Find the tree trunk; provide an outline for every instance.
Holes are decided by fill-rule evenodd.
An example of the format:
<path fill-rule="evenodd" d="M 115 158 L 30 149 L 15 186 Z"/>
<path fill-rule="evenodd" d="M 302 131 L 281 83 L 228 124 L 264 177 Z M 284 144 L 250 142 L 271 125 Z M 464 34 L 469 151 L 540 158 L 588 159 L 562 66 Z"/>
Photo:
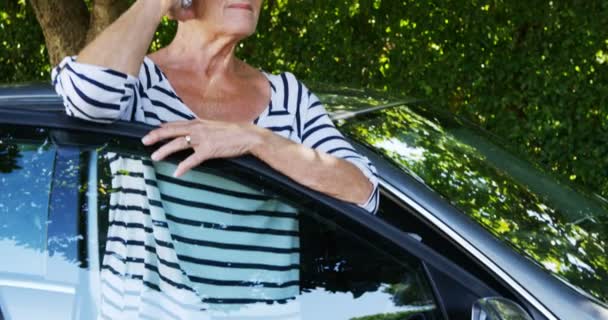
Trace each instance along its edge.
<path fill-rule="evenodd" d="M 30 0 L 38 21 L 42 28 L 48 52 L 51 65 L 57 65 L 63 57 L 77 54 L 84 46 L 98 35 L 103 30 L 114 21 L 128 8 L 130 4 L 128 0 L 95 0 L 91 14 L 83 0 Z"/>
<path fill-rule="evenodd" d="M 128 0 L 96 0 L 94 3 L 90 19 L 90 26 L 86 38 L 86 43 L 92 41 L 96 36 L 113 22 L 125 11 L 129 8 L 130 4 Z"/>
<path fill-rule="evenodd" d="M 38 21 L 42 28 L 51 65 L 57 65 L 63 57 L 76 54 L 84 45 L 89 23 L 89 12 L 83 0 L 30 0 Z"/>

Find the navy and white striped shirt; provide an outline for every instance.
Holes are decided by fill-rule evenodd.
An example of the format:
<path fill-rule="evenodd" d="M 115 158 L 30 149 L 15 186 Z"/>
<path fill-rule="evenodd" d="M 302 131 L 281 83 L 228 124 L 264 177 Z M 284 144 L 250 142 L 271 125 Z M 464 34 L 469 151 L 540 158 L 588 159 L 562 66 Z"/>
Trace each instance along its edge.
<path fill-rule="evenodd" d="M 169 163 L 109 154 L 112 177 L 109 230 L 102 270 L 101 299 L 101 316 L 114 319 L 151 318 L 184 319 L 201 317 L 200 310 L 215 311 L 239 310 L 252 303 L 290 300 L 299 294 L 299 248 L 297 212 L 294 208 L 254 190 L 221 177 L 193 170 L 178 180 L 170 176 L 176 167 Z M 166 122 L 197 119 L 195 115 L 179 98 L 162 72 L 148 57 L 144 58 L 138 78 L 109 69 L 76 62 L 74 57 L 67 57 L 53 70 L 52 80 L 58 94 L 62 96 L 68 115 L 96 122 L 110 123 L 118 119 L 155 125 Z M 272 91 L 270 104 L 253 123 L 288 139 L 351 162 L 361 170 L 374 186 L 374 191 L 363 208 L 374 214 L 378 206 L 378 183 L 374 168 L 368 160 L 357 153 L 336 129 L 318 98 L 290 73 L 271 75 L 265 73 Z M 284 306 L 287 315 L 297 314 L 288 306 Z"/>

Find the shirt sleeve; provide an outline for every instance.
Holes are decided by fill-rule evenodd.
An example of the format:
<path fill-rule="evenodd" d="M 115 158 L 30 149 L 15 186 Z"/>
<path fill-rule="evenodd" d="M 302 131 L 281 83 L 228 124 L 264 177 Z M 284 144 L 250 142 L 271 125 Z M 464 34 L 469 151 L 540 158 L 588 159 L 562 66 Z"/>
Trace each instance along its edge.
<path fill-rule="evenodd" d="M 368 199 L 364 204 L 358 205 L 374 215 L 377 211 L 379 203 L 379 193 L 377 171 L 369 159 L 359 154 L 337 129 L 331 120 L 323 105 L 315 95 L 311 93 L 308 89 L 304 88 L 303 93 L 306 97 L 307 103 L 302 104 L 302 129 L 301 139 L 303 144 L 312 148 L 345 160 L 351 163 L 361 170 L 373 186 L 373 191 Z"/>
<path fill-rule="evenodd" d="M 66 112 L 70 116 L 101 123 L 109 123 L 119 120 L 132 120 L 138 100 L 139 79 L 130 75 L 106 68 L 94 65 L 76 62 L 76 57 L 65 57 L 52 71 L 52 83 L 58 95 L 62 97 Z"/>

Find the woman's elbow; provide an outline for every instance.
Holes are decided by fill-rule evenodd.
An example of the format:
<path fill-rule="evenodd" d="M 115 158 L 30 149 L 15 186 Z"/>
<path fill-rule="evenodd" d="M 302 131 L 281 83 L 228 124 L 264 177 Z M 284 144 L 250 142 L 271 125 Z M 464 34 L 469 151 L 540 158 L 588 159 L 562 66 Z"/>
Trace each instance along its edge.
<path fill-rule="evenodd" d="M 56 92 L 62 97 L 67 115 L 94 122 L 107 123 L 113 122 L 120 119 L 124 119 L 127 112 L 131 106 L 133 97 L 128 94 L 124 89 L 120 90 L 110 90 L 96 85 L 95 80 L 89 79 L 83 79 L 82 76 L 68 70 L 63 70 L 54 80 L 55 88 Z"/>

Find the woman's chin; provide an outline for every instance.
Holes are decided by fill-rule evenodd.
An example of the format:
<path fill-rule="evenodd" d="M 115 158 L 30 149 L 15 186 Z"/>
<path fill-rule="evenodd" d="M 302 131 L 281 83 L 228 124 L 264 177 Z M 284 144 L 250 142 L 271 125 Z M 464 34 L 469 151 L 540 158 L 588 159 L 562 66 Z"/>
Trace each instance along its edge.
<path fill-rule="evenodd" d="M 228 25 L 223 28 L 224 33 L 240 38 L 245 38 L 251 36 L 255 31 L 255 27 L 251 27 L 251 25 Z"/>

